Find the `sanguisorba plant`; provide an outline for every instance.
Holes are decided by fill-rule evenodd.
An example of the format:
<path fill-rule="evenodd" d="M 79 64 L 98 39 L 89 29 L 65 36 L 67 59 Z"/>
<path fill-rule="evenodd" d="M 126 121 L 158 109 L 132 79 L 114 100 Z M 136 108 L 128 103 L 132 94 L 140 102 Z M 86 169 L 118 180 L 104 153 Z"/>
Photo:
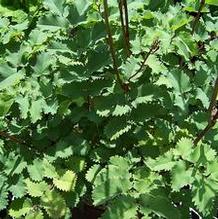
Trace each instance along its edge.
<path fill-rule="evenodd" d="M 47 219 L 75 218 L 71 213 L 71 209 L 81 203 L 85 202 L 104 210 L 101 219 L 128 219 L 149 218 L 188 219 L 191 208 L 203 217 L 211 219 L 217 214 L 218 174 L 218 135 L 216 122 L 218 115 L 216 106 L 218 87 L 218 0 L 212 0 L 98 0 L 18 0 L 13 3 L 8 0 L 1 0 L 0 9 L 0 131 L 0 210 L 6 214 L 5 218 Z"/>

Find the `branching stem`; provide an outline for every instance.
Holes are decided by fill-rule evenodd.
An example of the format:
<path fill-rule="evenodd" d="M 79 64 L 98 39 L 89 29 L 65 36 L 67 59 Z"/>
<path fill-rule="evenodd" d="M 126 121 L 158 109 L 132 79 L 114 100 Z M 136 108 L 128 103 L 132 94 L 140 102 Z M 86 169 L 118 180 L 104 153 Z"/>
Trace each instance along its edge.
<path fill-rule="evenodd" d="M 26 142 L 25 141 L 20 139 L 13 135 L 11 135 L 4 131 L 0 131 L 0 136 L 9 140 L 16 143 L 26 145 Z"/>
<path fill-rule="evenodd" d="M 218 93 L 218 78 L 217 76 L 213 90 L 213 92 L 211 98 L 210 104 L 208 109 L 209 115 L 208 123 L 206 127 L 198 134 L 194 141 L 194 145 L 197 145 L 199 141 L 203 138 L 210 129 L 215 125 L 218 118 L 218 110 L 216 106 L 216 101 Z"/>
<path fill-rule="evenodd" d="M 108 37 L 108 42 L 109 46 L 112 59 L 113 63 L 113 67 L 117 78 L 117 80 L 123 90 L 124 88 L 124 86 L 119 74 L 117 62 L 115 52 L 113 41 L 111 29 L 110 30 L 109 18 L 108 5 L 107 0 L 105 0 L 103 1 L 104 5 L 104 17 L 106 28 L 107 33 Z"/>
<path fill-rule="evenodd" d="M 208 110 L 210 114 L 211 116 L 212 114 L 213 109 L 216 105 L 216 101 L 218 93 L 218 78 L 217 76 L 215 83 L 211 99 L 209 108 L 208 109 Z"/>
<path fill-rule="evenodd" d="M 136 75 L 140 73 L 145 65 L 147 60 L 150 55 L 155 53 L 159 48 L 159 44 L 160 42 L 159 40 L 155 40 L 152 44 L 149 51 L 147 52 L 142 63 L 141 63 L 140 67 L 136 72 L 136 73 L 129 77 L 128 82 L 130 82 L 130 80 L 136 76 Z"/>
<path fill-rule="evenodd" d="M 201 12 L 205 4 L 205 0 L 201 0 L 199 9 L 197 14 L 195 18 L 194 17 L 194 22 L 192 28 L 192 33 L 191 31 L 192 35 L 193 35 L 195 31 L 197 24 L 198 23 L 200 18 Z"/>
<path fill-rule="evenodd" d="M 126 52 L 127 56 L 131 56 L 130 55 L 128 44 L 128 41 L 126 35 L 126 28 L 124 22 L 123 7 L 123 0 L 119 0 L 118 2 L 119 6 L 120 16 L 122 31 L 124 39 L 124 45 Z"/>
<path fill-rule="evenodd" d="M 125 28 L 126 26 L 125 33 L 125 37 L 128 50 L 128 55 L 131 55 L 130 44 L 129 29 L 129 22 L 128 11 L 127 0 L 122 0 L 123 2 L 124 9 L 125 15 Z"/>

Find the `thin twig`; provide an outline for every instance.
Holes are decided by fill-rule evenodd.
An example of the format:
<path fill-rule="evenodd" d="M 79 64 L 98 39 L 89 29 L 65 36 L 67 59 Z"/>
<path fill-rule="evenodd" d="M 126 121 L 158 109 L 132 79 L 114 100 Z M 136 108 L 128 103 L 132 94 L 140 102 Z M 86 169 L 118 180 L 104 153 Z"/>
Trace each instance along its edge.
<path fill-rule="evenodd" d="M 150 55 L 155 53 L 159 48 L 159 44 L 160 42 L 159 40 L 155 40 L 151 46 L 150 49 L 146 54 L 142 63 L 141 63 L 140 67 L 133 75 L 129 77 L 128 81 L 129 83 L 131 79 L 135 77 L 138 73 L 140 73 L 143 68 L 145 65 L 147 60 Z"/>
<path fill-rule="evenodd" d="M 124 23 L 123 8 L 123 0 L 118 0 L 120 15 L 121 24 L 123 36 L 124 38 L 124 45 L 126 52 L 127 56 L 131 56 L 130 55 L 128 44 L 128 41 L 126 37 L 126 28 Z"/>
<path fill-rule="evenodd" d="M 218 93 L 218 78 L 217 76 L 215 83 L 211 99 L 209 109 L 208 107 L 209 114 L 210 112 L 210 116 L 211 118 L 213 108 L 215 107 L 216 103 L 216 101 Z"/>
<path fill-rule="evenodd" d="M 208 109 L 209 115 L 208 123 L 206 127 L 198 134 L 194 141 L 193 140 L 194 145 L 197 145 L 199 141 L 203 138 L 210 129 L 215 125 L 218 118 L 218 110 L 216 106 L 216 100 L 218 92 L 218 77 L 217 77 L 213 90 L 213 92 L 211 98 L 210 104 Z"/>
<path fill-rule="evenodd" d="M 216 123 L 208 123 L 206 127 L 200 132 L 194 140 L 193 142 L 195 146 L 196 145 L 198 144 L 198 143 L 205 135 L 215 124 Z"/>
<path fill-rule="evenodd" d="M 129 29 L 129 25 L 128 10 L 127 2 L 126 0 L 122 0 L 123 2 L 124 9 L 125 15 L 125 26 L 126 28 L 125 35 L 126 33 L 125 37 L 127 45 L 128 50 L 128 54 L 129 56 L 131 55 L 130 44 Z"/>
<path fill-rule="evenodd" d="M 201 0 L 199 9 L 197 14 L 195 18 L 194 17 L 194 21 L 191 34 L 193 35 L 195 31 L 195 29 L 200 18 L 201 12 L 205 4 L 205 0 Z"/>
<path fill-rule="evenodd" d="M 20 144 L 25 144 L 26 146 L 26 142 L 25 141 L 20 139 L 13 135 L 11 135 L 7 133 L 4 131 L 0 131 L 0 136 L 1 136 L 13 142 Z"/>
<path fill-rule="evenodd" d="M 107 33 L 108 37 L 108 42 L 109 46 L 112 59 L 113 63 L 113 67 L 117 78 L 117 80 L 120 85 L 123 90 L 124 88 L 123 83 L 120 77 L 120 75 L 118 69 L 117 61 L 116 59 L 114 46 L 113 41 L 112 35 L 109 23 L 109 19 L 108 6 L 107 0 L 105 0 L 103 1 L 104 5 L 104 17 L 106 28 Z"/>

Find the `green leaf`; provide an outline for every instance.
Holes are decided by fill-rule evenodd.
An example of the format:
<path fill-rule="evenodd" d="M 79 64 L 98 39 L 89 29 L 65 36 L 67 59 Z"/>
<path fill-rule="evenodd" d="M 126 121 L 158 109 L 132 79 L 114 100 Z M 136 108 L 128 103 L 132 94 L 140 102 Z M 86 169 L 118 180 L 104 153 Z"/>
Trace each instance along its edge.
<path fill-rule="evenodd" d="M 187 62 L 191 56 L 193 56 L 198 55 L 198 51 L 196 42 L 194 40 L 189 33 L 185 32 L 181 32 L 177 38 L 175 40 L 175 45 L 178 49 L 178 53 L 184 57 Z"/>
<path fill-rule="evenodd" d="M 66 215 L 66 214 L 68 210 L 65 202 L 63 198 L 59 193 L 54 190 L 47 190 L 41 197 L 41 204 L 42 206 L 50 217 L 53 218 L 61 218 Z"/>
<path fill-rule="evenodd" d="M 0 93 L 0 117 L 3 116 L 5 116 L 7 114 L 11 107 L 14 101 L 14 97 L 5 93 Z"/>
<path fill-rule="evenodd" d="M 20 82 L 21 79 L 23 79 L 24 75 L 20 73 L 17 73 L 13 74 L 8 77 L 4 80 L 0 82 L 0 91 L 16 85 Z"/>
<path fill-rule="evenodd" d="M 164 192 L 160 190 L 156 190 L 149 194 L 144 194 L 140 195 L 140 201 L 139 199 L 140 206 L 140 210 L 146 215 L 151 212 L 153 212 L 160 217 L 164 217 L 168 219 L 172 219 L 177 218 L 179 219 L 182 218 L 180 213 L 179 211 L 172 203 Z"/>
<path fill-rule="evenodd" d="M 10 153 L 8 158 L 7 159 L 5 163 L 5 167 L 4 171 L 7 175 L 11 175 L 12 176 L 16 174 L 21 174 L 23 170 L 27 167 L 27 162 L 22 160 L 24 159 L 18 156 L 19 155 L 15 156 L 14 153 Z"/>
<path fill-rule="evenodd" d="M 122 196 L 117 199 L 116 199 L 111 203 L 106 211 L 102 216 L 102 219 L 109 219 L 114 218 L 125 219 L 129 219 L 136 218 L 137 212 L 137 205 L 134 199 L 135 198 L 133 198 L 129 196 Z"/>
<path fill-rule="evenodd" d="M 214 202 L 216 194 L 215 189 L 216 188 L 217 190 L 217 181 L 215 184 L 208 180 L 205 181 L 204 177 L 198 175 L 194 178 L 196 179 L 194 183 L 192 185 L 192 190 L 193 196 L 192 200 L 197 208 L 202 212 L 204 216 L 205 216 L 209 215 L 212 211 L 214 207 Z"/>
<path fill-rule="evenodd" d="M 42 175 L 47 178 L 53 179 L 54 178 L 58 178 L 58 174 L 55 167 L 47 160 L 45 158 L 43 161 L 43 168 Z"/>
<path fill-rule="evenodd" d="M 216 0 L 206 0 L 206 4 L 218 6 L 218 1 Z"/>
<path fill-rule="evenodd" d="M 216 151 L 209 146 L 210 145 L 205 144 L 201 144 L 197 146 L 191 154 L 190 157 L 190 161 L 198 164 L 205 164 L 209 161 L 212 161 L 216 159 L 216 155 L 217 155 Z"/>
<path fill-rule="evenodd" d="M 46 104 L 44 99 L 40 98 L 40 99 L 33 101 L 32 102 L 30 108 L 30 115 L 32 123 L 35 123 L 42 118 L 42 115 L 43 109 Z"/>
<path fill-rule="evenodd" d="M 67 170 L 65 173 L 58 178 L 54 178 L 53 181 L 54 185 L 59 189 L 66 192 L 68 191 L 68 192 L 73 190 L 74 189 L 77 177 L 75 173 L 73 171 Z"/>
<path fill-rule="evenodd" d="M 190 160 L 190 156 L 193 151 L 193 141 L 191 139 L 185 138 L 181 138 L 178 142 L 175 149 L 174 154 L 177 155 L 181 156 L 184 160 Z"/>
<path fill-rule="evenodd" d="M 48 52 L 43 52 L 45 53 L 42 53 L 37 56 L 37 60 L 35 66 L 33 68 L 35 75 L 41 76 L 47 74 L 51 73 L 49 72 L 49 68 L 51 65 L 55 65 L 55 59 L 53 55 L 52 57 L 52 54 Z"/>
<path fill-rule="evenodd" d="M 29 213 L 32 209 L 33 208 L 32 205 L 31 201 L 28 199 L 24 199 L 24 198 L 22 199 L 18 199 L 14 200 L 10 206 L 9 213 L 10 216 L 14 218 L 22 218 L 20 217 L 24 216 Z"/>
<path fill-rule="evenodd" d="M 110 162 L 108 166 L 97 173 L 94 183 L 94 188 L 92 196 L 95 205 L 103 204 L 104 203 L 108 200 L 115 197 L 120 194 L 124 194 L 129 190 L 131 186 L 129 169 L 129 165 L 126 159 L 125 159 L 121 157 L 115 156 L 110 158 Z"/>
<path fill-rule="evenodd" d="M 134 187 L 138 193 L 138 194 L 142 194 L 146 191 L 149 192 L 155 189 L 159 188 L 159 187 L 162 183 L 162 177 L 157 173 L 149 171 L 147 168 L 143 167 L 138 167 L 134 172 L 134 176 L 133 174 L 134 180 Z"/>
<path fill-rule="evenodd" d="M 158 73 L 167 71 L 167 69 L 165 67 L 158 59 L 155 55 L 150 55 L 147 60 L 146 63 L 152 70 L 154 73 L 158 74 Z"/>
<path fill-rule="evenodd" d="M 1 185 L 0 196 L 0 211 L 6 209 L 8 204 L 8 192 L 6 188 L 2 186 Z"/>
<path fill-rule="evenodd" d="M 131 107 L 127 105 L 116 105 L 116 106 L 113 112 L 112 113 L 113 116 L 122 116 L 129 113 L 131 111 Z"/>
<path fill-rule="evenodd" d="M 146 165 L 153 171 L 159 171 L 166 170 L 164 171 L 172 170 L 173 166 L 174 167 L 176 163 L 174 160 L 173 153 L 172 151 L 169 151 L 164 154 L 165 155 L 160 156 L 155 159 L 148 158 L 146 161 Z"/>
<path fill-rule="evenodd" d="M 208 109 L 210 102 L 208 97 L 205 93 L 204 91 L 203 93 L 203 90 L 199 88 L 197 88 L 196 100 L 197 99 L 199 99 L 202 103 L 204 107 L 204 108 Z"/>
<path fill-rule="evenodd" d="M 101 169 L 101 166 L 96 164 L 97 165 L 94 165 L 87 171 L 86 176 L 86 180 L 91 183 L 94 181 L 98 173 Z"/>
<path fill-rule="evenodd" d="M 31 211 L 25 216 L 25 219 L 44 219 L 44 216 L 42 211 L 38 209 Z"/>
<path fill-rule="evenodd" d="M 37 25 L 40 30 L 46 30 L 51 32 L 55 32 L 61 29 L 68 27 L 68 22 L 65 18 L 50 14 L 46 15 L 44 17 L 40 17 L 39 22 L 38 20 L 38 25 Z"/>
<path fill-rule="evenodd" d="M 173 166 L 172 173 L 172 179 L 171 184 L 172 182 L 172 187 L 173 191 L 174 191 L 178 192 L 181 188 L 187 185 L 191 185 L 193 183 L 194 179 L 192 175 L 193 171 L 192 169 L 187 169 L 186 165 L 184 161 L 178 161 L 174 167 Z"/>
<path fill-rule="evenodd" d="M 85 13 L 85 12 L 88 8 L 90 5 L 90 1 L 86 0 L 81 0 L 83 1 L 77 0 L 75 2 L 75 3 L 77 10 L 80 16 Z"/>
<path fill-rule="evenodd" d="M 22 176 L 20 176 L 11 186 L 10 184 L 9 191 L 12 193 L 13 197 L 18 198 L 22 198 L 26 193 L 26 186 L 24 181 L 24 177 Z"/>
<path fill-rule="evenodd" d="M 47 183 L 43 182 L 36 183 L 31 181 L 28 179 L 25 180 L 25 181 L 27 189 L 27 193 L 32 197 L 41 197 L 44 193 L 44 192 L 50 188 L 48 186 Z"/>
<path fill-rule="evenodd" d="M 12 75 L 17 73 L 17 69 L 15 68 L 10 67 L 7 63 L 3 63 L 5 64 L 0 64 L 0 76 L 4 78 L 10 77 Z"/>
<path fill-rule="evenodd" d="M 62 16 L 64 12 L 64 9 L 63 4 L 66 2 L 63 0 L 45 0 L 44 3 L 45 6 L 50 12 L 60 16 Z"/>
<path fill-rule="evenodd" d="M 168 77 L 169 77 L 172 87 L 176 90 L 175 91 L 182 94 L 189 91 L 191 88 L 190 80 L 188 75 L 185 72 L 181 71 L 175 69 L 175 70 L 170 73 Z"/>
<path fill-rule="evenodd" d="M 107 137 L 111 140 L 115 140 L 125 133 L 129 131 L 131 128 L 131 124 L 128 124 L 128 123 L 125 118 L 126 117 L 122 117 L 114 119 L 116 118 L 111 119 L 107 125 L 106 124 L 105 129 L 104 131 Z"/>
<path fill-rule="evenodd" d="M 16 101 L 19 105 L 20 112 L 21 114 L 21 118 L 26 119 L 28 116 L 30 105 L 28 96 L 22 97 L 23 96 L 18 96 L 17 98 L 16 96 Z"/>
<path fill-rule="evenodd" d="M 181 13 L 179 14 L 175 17 L 171 19 L 169 23 L 170 23 L 171 29 L 175 31 L 176 30 L 185 25 L 191 21 L 191 18 L 186 15 L 187 14 Z"/>
<path fill-rule="evenodd" d="M 38 159 L 35 159 L 31 165 L 28 165 L 27 169 L 31 179 L 35 181 L 41 181 L 43 178 L 43 165 L 42 160 Z"/>

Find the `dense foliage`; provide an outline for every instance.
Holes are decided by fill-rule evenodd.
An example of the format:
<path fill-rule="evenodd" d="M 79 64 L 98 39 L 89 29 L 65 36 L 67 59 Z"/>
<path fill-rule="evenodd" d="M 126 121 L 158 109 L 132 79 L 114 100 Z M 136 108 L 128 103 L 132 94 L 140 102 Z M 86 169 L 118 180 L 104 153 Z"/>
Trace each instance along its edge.
<path fill-rule="evenodd" d="M 1 0 L 0 9 L 0 81 L 0 212 L 6 212 L 5 218 L 72 218 L 71 209 L 84 202 L 104 209 L 102 219 L 165 218 L 171 219 L 188 218 L 191 208 L 205 218 L 211 218 L 216 214 L 218 187 L 218 159 L 217 154 L 218 136 L 216 120 L 218 114 L 215 107 L 218 83 L 217 75 L 218 63 L 217 55 L 218 51 L 218 0 L 186 0 L 182 1 L 164 0 L 98 0 L 18 0 L 14 1 Z"/>

